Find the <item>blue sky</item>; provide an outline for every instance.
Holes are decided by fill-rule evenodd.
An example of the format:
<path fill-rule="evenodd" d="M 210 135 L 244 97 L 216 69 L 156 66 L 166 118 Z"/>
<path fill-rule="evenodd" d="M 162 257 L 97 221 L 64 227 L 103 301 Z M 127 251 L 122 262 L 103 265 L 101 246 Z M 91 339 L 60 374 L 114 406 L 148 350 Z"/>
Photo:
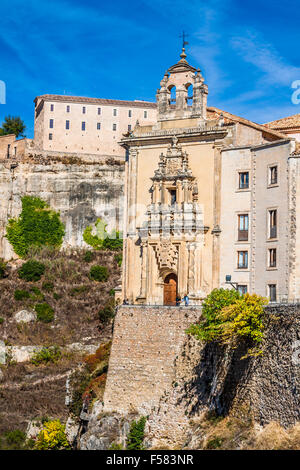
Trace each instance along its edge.
<path fill-rule="evenodd" d="M 27 137 L 33 137 L 34 97 L 40 94 L 65 94 L 104 98 L 155 100 L 155 93 L 166 69 L 179 59 L 181 41 L 179 37 L 183 28 L 189 34 L 188 59 L 191 64 L 201 69 L 209 88 L 208 104 L 261 123 L 300 112 L 300 105 L 291 104 L 292 82 L 300 79 L 300 67 L 299 28 L 300 16 L 299 1 L 259 0 L 150 0 L 112 1 L 42 0 L 1 0 L 0 33 L 0 79 L 6 83 L 6 104 L 0 104 L 0 123 L 7 114 L 22 116 L 27 126 Z"/>

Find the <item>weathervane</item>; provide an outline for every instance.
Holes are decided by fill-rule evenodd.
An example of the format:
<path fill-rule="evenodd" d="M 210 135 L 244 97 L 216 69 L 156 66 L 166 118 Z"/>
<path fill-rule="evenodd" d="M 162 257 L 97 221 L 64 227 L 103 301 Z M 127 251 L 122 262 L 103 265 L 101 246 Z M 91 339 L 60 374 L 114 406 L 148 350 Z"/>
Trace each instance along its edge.
<path fill-rule="evenodd" d="M 190 44 L 186 41 L 186 39 L 188 36 L 189 35 L 184 32 L 186 31 L 183 31 L 181 35 L 178 37 L 182 38 L 182 42 L 183 40 L 182 45 L 183 43 L 182 47 L 185 48 L 185 44 L 186 45 Z"/>

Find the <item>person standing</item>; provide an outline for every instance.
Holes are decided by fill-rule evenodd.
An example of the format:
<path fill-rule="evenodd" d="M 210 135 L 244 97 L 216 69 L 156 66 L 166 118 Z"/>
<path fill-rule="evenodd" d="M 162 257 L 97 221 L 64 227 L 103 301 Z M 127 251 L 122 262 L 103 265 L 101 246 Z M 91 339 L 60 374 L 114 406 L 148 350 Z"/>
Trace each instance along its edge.
<path fill-rule="evenodd" d="M 187 294 L 186 293 L 183 299 L 185 303 L 185 306 L 188 306 L 189 304 L 189 298 Z"/>

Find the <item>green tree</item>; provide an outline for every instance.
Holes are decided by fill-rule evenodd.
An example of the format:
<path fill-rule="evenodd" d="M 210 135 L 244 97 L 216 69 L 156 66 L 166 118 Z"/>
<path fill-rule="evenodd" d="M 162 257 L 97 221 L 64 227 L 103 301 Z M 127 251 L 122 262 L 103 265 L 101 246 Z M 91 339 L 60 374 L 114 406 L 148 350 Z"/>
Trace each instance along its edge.
<path fill-rule="evenodd" d="M 22 119 L 19 117 L 6 116 L 4 121 L 2 124 L 2 128 L 0 128 L 0 135 L 16 134 L 16 137 L 22 136 L 20 137 L 25 137 L 24 133 L 26 129 L 26 127 Z"/>
<path fill-rule="evenodd" d="M 61 221 L 58 213 L 50 209 L 46 202 L 37 197 L 27 196 L 22 197 L 22 210 L 19 218 L 14 219 L 10 219 L 6 228 L 6 237 L 13 247 L 16 254 L 23 258 L 27 255 L 30 248 L 35 246 L 39 247 L 46 246 L 59 248 L 62 244 L 64 233 L 64 226 Z"/>
<path fill-rule="evenodd" d="M 241 339 L 248 340 L 252 347 L 249 347 L 247 353 L 244 357 L 260 355 L 262 352 L 260 345 L 264 338 L 265 320 L 266 316 L 264 307 L 268 302 L 268 300 L 255 294 L 249 294 L 241 295 L 236 290 L 214 289 L 207 297 L 203 303 L 202 318 L 198 324 L 192 324 L 186 332 L 196 337 L 196 339 L 208 342 L 216 341 L 222 344 L 229 344 L 235 349 Z"/>

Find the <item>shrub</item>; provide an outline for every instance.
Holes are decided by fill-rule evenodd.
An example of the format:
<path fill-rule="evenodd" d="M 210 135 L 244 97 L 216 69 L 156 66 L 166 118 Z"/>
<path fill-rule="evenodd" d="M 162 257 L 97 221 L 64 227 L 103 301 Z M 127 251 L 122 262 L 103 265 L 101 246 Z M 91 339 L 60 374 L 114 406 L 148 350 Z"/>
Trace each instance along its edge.
<path fill-rule="evenodd" d="M 52 291 L 54 288 L 54 284 L 52 282 L 48 281 L 44 282 L 42 285 L 42 289 L 48 292 Z"/>
<path fill-rule="evenodd" d="M 103 308 L 99 310 L 98 315 L 98 317 L 101 323 L 103 324 L 107 324 L 111 318 L 112 319 L 115 315 L 115 313 L 114 302 L 108 301 Z"/>
<path fill-rule="evenodd" d="M 41 303 L 35 305 L 35 310 L 37 314 L 37 319 L 42 322 L 45 323 L 50 323 L 54 318 L 54 311 L 51 306 L 47 303 Z"/>
<path fill-rule="evenodd" d="M 224 344 L 237 343 L 239 339 L 247 339 L 254 344 L 254 348 L 249 348 L 247 356 L 263 354 L 259 346 L 263 339 L 265 326 L 265 314 L 264 307 L 268 302 L 268 300 L 255 294 L 246 294 L 240 299 L 239 299 L 233 304 L 223 308 L 221 312 L 222 326 L 222 341 Z"/>
<path fill-rule="evenodd" d="M 110 289 L 109 294 L 109 296 L 114 297 L 115 293 L 115 289 Z"/>
<path fill-rule="evenodd" d="M 10 431 L 9 431 L 5 433 L 3 437 L 1 435 L 0 442 L 0 450 L 20 450 L 25 449 L 26 441 L 26 434 L 22 431 L 18 429 Z"/>
<path fill-rule="evenodd" d="M 105 266 L 95 265 L 91 267 L 90 272 L 90 277 L 91 279 L 96 281 L 103 282 L 107 281 L 109 276 L 108 271 L 108 270 Z"/>
<path fill-rule="evenodd" d="M 51 210 L 46 202 L 37 197 L 27 196 L 22 197 L 22 210 L 19 218 L 14 219 L 10 219 L 6 228 L 6 236 L 13 248 L 16 254 L 23 258 L 27 255 L 30 248 L 36 246 L 40 246 L 60 247 L 64 236 L 64 226 L 60 220 L 59 213 Z"/>
<path fill-rule="evenodd" d="M 88 263 L 92 261 L 93 261 L 93 260 L 95 257 L 94 253 L 91 251 L 86 251 L 86 253 L 85 253 L 83 258 L 85 262 L 89 262 Z"/>
<path fill-rule="evenodd" d="M 27 281 L 37 281 L 41 279 L 41 277 L 44 273 L 45 269 L 45 265 L 42 263 L 33 259 L 26 262 L 19 268 L 18 273 L 19 277 Z"/>
<path fill-rule="evenodd" d="M 137 421 L 132 421 L 131 425 L 127 440 L 127 444 L 126 449 L 129 450 L 143 450 L 143 447 L 144 433 L 146 421 L 146 417 L 142 417 Z"/>
<path fill-rule="evenodd" d="M 35 286 L 34 286 L 30 288 L 30 292 L 32 292 L 32 294 L 30 294 L 30 298 L 34 300 L 35 301 L 40 300 L 44 300 L 44 296 L 40 290 Z"/>
<path fill-rule="evenodd" d="M 122 253 L 120 254 L 115 255 L 115 257 L 114 258 L 120 268 L 121 264 L 122 266 L 122 257 L 123 259 Z"/>
<path fill-rule="evenodd" d="M 62 298 L 62 295 L 59 294 L 55 292 L 53 294 L 53 298 L 56 300 L 58 300 Z"/>
<path fill-rule="evenodd" d="M 37 366 L 43 363 L 47 363 L 51 362 L 54 363 L 60 360 L 62 355 L 60 348 L 57 346 L 53 346 L 49 347 L 43 347 L 40 351 L 36 351 L 32 358 L 31 359 L 31 363 Z"/>
<path fill-rule="evenodd" d="M 234 289 L 235 290 L 224 289 L 215 289 L 207 296 L 202 305 L 202 316 L 199 324 L 193 325 L 189 328 L 188 333 L 194 335 L 199 340 L 210 341 L 219 338 L 222 321 L 220 314 L 222 308 L 232 304 L 237 299 L 242 297 L 240 293 Z"/>
<path fill-rule="evenodd" d="M 0 324 L 3 324 L 4 322 L 4 318 L 0 317 Z"/>
<path fill-rule="evenodd" d="M 260 355 L 262 352 L 258 345 L 262 342 L 264 335 L 263 331 L 265 327 L 264 325 L 265 315 L 264 307 L 269 301 L 255 294 L 248 294 L 242 295 L 234 290 L 214 289 L 203 303 L 203 313 L 202 318 L 198 324 L 191 325 L 187 333 L 193 335 L 199 340 L 203 340 L 207 342 L 216 341 L 236 347 L 240 339 L 248 340 L 254 347 L 248 349 L 247 353 L 243 358 L 254 355 Z"/>
<path fill-rule="evenodd" d="M 2 279 L 6 277 L 6 271 L 7 263 L 2 259 L 0 259 L 0 279 Z"/>
<path fill-rule="evenodd" d="M 97 250 L 103 249 L 107 249 L 115 251 L 122 249 L 123 243 L 120 232 L 114 230 L 110 235 L 106 230 L 107 224 L 101 219 L 97 219 L 95 226 L 97 234 L 93 234 L 93 226 L 87 226 L 83 234 L 83 238 L 86 243 L 92 247 Z"/>
<path fill-rule="evenodd" d="M 30 296 L 29 292 L 25 290 L 20 290 L 16 289 L 14 293 L 14 296 L 15 300 L 21 300 L 28 299 Z"/>
<path fill-rule="evenodd" d="M 70 446 L 66 436 L 65 430 L 65 426 L 58 420 L 53 420 L 44 423 L 44 429 L 42 429 L 38 435 L 35 445 L 35 449 L 40 450 L 66 450 L 70 449 Z"/>

